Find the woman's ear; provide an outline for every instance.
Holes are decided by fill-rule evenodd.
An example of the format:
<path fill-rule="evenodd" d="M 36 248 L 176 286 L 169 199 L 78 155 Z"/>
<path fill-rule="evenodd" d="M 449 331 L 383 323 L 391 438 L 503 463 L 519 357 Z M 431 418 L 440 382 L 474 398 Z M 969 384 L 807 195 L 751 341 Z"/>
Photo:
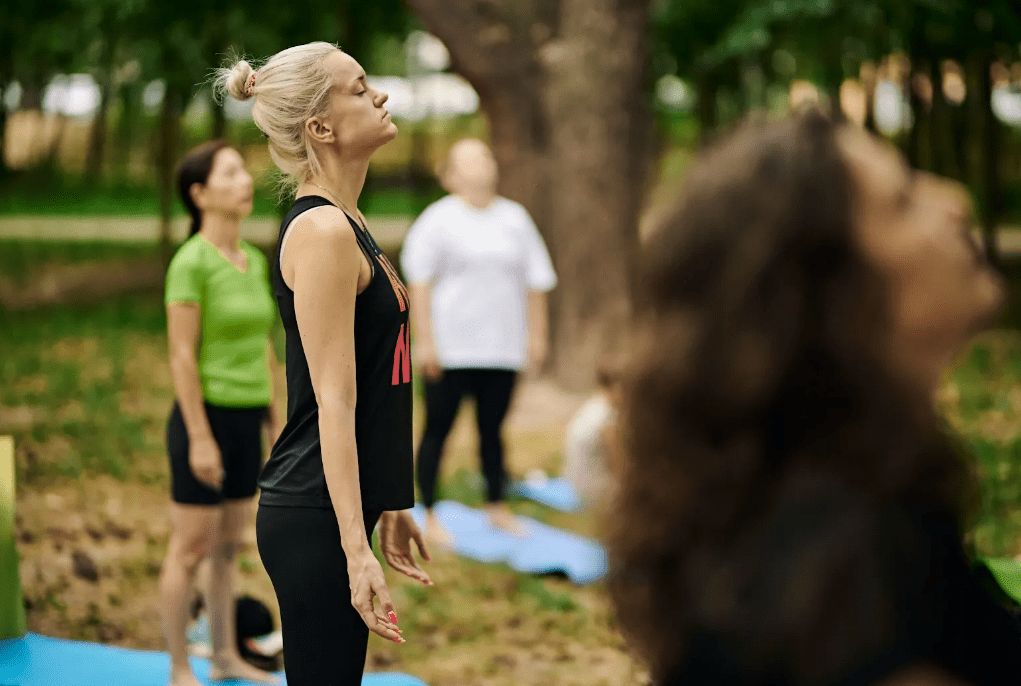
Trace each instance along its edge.
<path fill-rule="evenodd" d="M 189 194 L 192 200 L 200 210 L 204 209 L 204 201 L 203 197 L 205 188 L 202 184 L 195 182 L 189 188 Z"/>
<path fill-rule="evenodd" d="M 322 144 L 334 143 L 334 137 L 331 125 L 328 122 L 317 116 L 313 117 L 306 121 L 306 131 L 312 140 Z"/>

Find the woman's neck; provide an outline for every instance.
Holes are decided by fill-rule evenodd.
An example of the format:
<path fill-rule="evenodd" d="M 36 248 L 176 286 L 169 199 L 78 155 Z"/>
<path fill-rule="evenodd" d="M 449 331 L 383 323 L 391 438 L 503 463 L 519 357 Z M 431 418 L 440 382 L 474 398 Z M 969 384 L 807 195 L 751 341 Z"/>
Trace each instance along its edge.
<path fill-rule="evenodd" d="M 231 251 L 235 250 L 239 247 L 240 239 L 240 221 L 238 217 L 214 213 L 204 213 L 200 227 L 199 233 L 214 246 L 222 250 Z"/>
<path fill-rule="evenodd" d="M 358 202 L 366 179 L 369 163 L 369 158 L 343 159 L 334 157 L 324 159 L 322 172 L 309 178 L 299 189 L 299 195 L 311 194 L 322 195 L 321 190 L 326 189 L 329 200 L 339 200 L 350 212 L 358 212 Z"/>

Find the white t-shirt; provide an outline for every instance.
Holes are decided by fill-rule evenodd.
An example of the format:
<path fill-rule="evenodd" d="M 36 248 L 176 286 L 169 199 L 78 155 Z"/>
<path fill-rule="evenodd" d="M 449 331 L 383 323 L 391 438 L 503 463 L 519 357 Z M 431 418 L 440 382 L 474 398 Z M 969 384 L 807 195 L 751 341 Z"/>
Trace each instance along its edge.
<path fill-rule="evenodd" d="M 557 279 L 547 250 L 533 221 L 523 206 L 506 198 L 497 198 L 485 209 L 476 208 L 451 194 L 430 205 L 410 228 L 401 252 L 401 266 L 409 284 L 431 283 L 431 320 L 439 362 L 443 368 L 478 368 L 521 369 L 527 362 L 528 331 L 527 322 L 527 296 L 529 291 L 549 292 L 556 284 Z"/>

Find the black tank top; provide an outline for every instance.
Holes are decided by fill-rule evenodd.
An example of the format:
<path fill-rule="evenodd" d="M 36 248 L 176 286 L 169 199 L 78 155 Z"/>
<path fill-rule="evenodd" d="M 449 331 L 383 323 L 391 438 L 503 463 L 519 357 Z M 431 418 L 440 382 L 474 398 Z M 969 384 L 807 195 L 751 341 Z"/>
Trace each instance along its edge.
<path fill-rule="evenodd" d="M 370 234 L 348 217 L 359 243 L 374 270 L 369 285 L 356 299 L 354 329 L 357 394 L 355 413 L 355 432 L 363 507 L 382 510 L 408 509 L 414 505 L 412 427 L 412 397 L 408 293 L 397 273 Z M 332 508 L 322 464 L 318 408 L 295 316 L 293 291 L 283 281 L 279 258 L 281 242 L 287 228 L 297 216 L 311 209 L 334 204 L 317 195 L 298 198 L 282 222 L 273 269 L 274 289 L 286 336 L 287 421 L 259 478 L 261 505 Z M 329 318 L 329 311 L 320 315 Z"/>

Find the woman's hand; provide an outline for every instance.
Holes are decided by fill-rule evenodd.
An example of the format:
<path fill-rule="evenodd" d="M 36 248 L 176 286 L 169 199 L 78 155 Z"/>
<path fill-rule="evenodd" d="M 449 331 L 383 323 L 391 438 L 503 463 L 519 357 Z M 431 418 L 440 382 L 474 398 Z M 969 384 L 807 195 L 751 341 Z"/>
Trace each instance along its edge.
<path fill-rule="evenodd" d="M 356 609 L 370 631 L 388 640 L 400 643 L 405 642 L 398 627 L 394 605 L 389 593 L 382 568 L 370 549 L 363 553 L 348 559 L 348 569 L 352 606 Z M 377 596 L 380 601 L 380 613 L 376 612 L 373 600 Z"/>
<path fill-rule="evenodd" d="M 548 356 L 548 344 L 544 336 L 533 335 L 529 337 L 528 352 L 528 367 L 533 371 L 540 371 Z"/>
<path fill-rule="evenodd" d="M 209 437 L 189 442 L 189 465 L 196 479 L 207 486 L 217 491 L 221 490 L 224 474 L 222 459 L 218 446 L 213 437 Z"/>
<path fill-rule="evenodd" d="M 416 368 L 419 369 L 422 376 L 426 381 L 433 382 L 438 380 L 442 375 L 442 369 L 435 346 L 430 343 L 418 343 L 413 352 L 413 358 Z"/>
<path fill-rule="evenodd" d="M 414 541 L 422 558 L 427 561 L 431 559 L 421 531 L 407 509 L 399 511 L 385 511 L 381 516 L 379 524 L 379 538 L 381 551 L 390 567 L 407 576 L 422 582 L 426 585 L 434 585 L 427 573 L 421 568 L 416 560 L 411 547 L 411 541 Z"/>

